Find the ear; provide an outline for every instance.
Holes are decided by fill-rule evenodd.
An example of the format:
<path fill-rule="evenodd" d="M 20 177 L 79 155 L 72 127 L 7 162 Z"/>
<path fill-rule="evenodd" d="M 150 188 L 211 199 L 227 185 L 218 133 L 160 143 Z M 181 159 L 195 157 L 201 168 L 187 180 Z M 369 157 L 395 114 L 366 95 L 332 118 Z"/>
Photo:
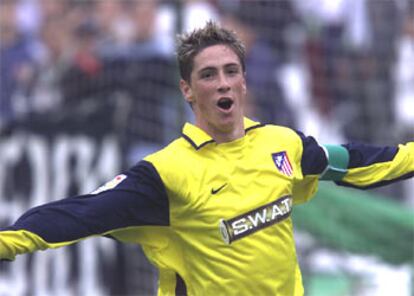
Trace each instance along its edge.
<path fill-rule="evenodd" d="M 244 73 L 243 78 L 242 87 L 243 93 L 246 97 L 247 93 L 247 89 L 246 78 L 246 73 Z"/>
<path fill-rule="evenodd" d="M 190 84 L 186 81 L 182 79 L 180 81 L 180 89 L 186 101 L 191 104 L 194 101 L 193 94 Z"/>

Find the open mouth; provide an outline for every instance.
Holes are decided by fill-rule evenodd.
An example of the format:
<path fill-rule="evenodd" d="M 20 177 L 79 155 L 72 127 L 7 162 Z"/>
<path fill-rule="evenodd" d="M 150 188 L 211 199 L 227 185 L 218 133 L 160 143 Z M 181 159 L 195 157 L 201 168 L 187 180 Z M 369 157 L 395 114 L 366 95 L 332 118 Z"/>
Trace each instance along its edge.
<path fill-rule="evenodd" d="M 222 98 L 217 102 L 217 106 L 221 109 L 225 110 L 229 110 L 233 104 L 234 103 L 232 99 L 228 98 Z"/>

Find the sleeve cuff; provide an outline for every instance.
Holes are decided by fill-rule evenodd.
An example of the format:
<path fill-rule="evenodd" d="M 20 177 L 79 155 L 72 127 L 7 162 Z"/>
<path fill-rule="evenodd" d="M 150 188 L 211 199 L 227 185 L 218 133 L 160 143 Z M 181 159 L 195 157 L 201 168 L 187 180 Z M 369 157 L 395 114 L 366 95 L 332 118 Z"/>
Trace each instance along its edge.
<path fill-rule="evenodd" d="M 322 147 L 326 154 L 328 160 L 328 164 L 326 168 L 319 178 L 321 180 L 340 181 L 346 174 L 348 170 L 349 158 L 349 154 L 348 150 L 344 147 L 340 145 L 323 145 Z"/>

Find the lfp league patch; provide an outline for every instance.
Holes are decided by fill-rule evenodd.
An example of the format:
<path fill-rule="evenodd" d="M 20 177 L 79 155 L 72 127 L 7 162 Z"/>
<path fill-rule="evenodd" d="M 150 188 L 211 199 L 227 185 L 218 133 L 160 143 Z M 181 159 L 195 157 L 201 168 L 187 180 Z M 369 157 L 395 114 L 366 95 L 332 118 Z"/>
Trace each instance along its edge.
<path fill-rule="evenodd" d="M 290 177 L 291 176 L 293 175 L 293 169 L 290 161 L 286 152 L 287 151 L 283 151 L 281 152 L 273 153 L 272 156 L 272 158 L 275 164 L 277 169 L 283 174 Z"/>
<path fill-rule="evenodd" d="M 98 194 L 104 191 L 106 191 L 114 188 L 127 178 L 127 176 L 123 174 L 119 174 L 121 175 L 117 175 L 113 180 L 109 181 L 102 186 L 97 189 L 90 194 Z"/>

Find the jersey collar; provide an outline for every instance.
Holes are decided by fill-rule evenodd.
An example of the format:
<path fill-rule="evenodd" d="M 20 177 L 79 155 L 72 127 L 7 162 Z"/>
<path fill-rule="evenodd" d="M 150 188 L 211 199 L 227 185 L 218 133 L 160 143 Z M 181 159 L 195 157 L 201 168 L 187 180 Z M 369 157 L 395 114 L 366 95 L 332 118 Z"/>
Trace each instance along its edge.
<path fill-rule="evenodd" d="M 190 123 L 186 123 L 183 128 L 182 132 L 182 136 L 197 150 L 210 143 L 216 142 L 204 131 L 198 127 Z M 258 122 L 257 122 L 245 117 L 244 120 L 244 126 L 246 134 L 250 130 L 264 125 Z"/>

